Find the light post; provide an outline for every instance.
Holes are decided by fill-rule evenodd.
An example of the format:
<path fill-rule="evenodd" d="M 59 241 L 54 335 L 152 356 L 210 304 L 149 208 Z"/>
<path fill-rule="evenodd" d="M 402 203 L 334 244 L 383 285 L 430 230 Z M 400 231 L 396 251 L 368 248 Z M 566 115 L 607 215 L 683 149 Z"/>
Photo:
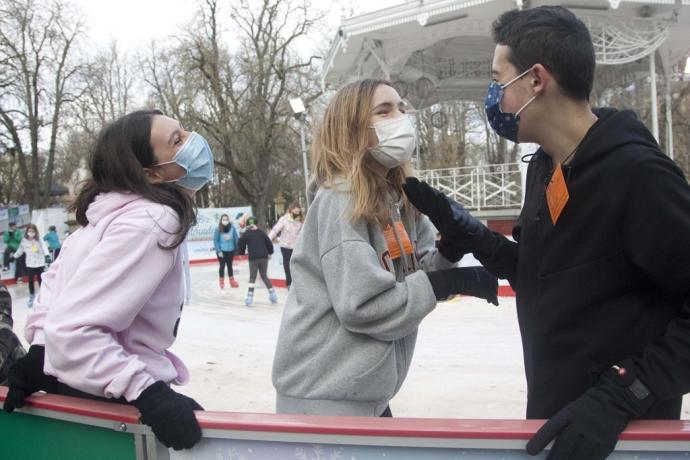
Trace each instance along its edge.
<path fill-rule="evenodd" d="M 295 117 L 300 123 L 300 127 L 301 147 L 304 171 L 305 189 L 305 207 L 308 208 L 309 204 L 308 194 L 309 184 L 309 180 L 307 158 L 305 136 L 305 129 L 306 109 L 301 98 L 297 97 L 289 100 L 291 109 Z"/>

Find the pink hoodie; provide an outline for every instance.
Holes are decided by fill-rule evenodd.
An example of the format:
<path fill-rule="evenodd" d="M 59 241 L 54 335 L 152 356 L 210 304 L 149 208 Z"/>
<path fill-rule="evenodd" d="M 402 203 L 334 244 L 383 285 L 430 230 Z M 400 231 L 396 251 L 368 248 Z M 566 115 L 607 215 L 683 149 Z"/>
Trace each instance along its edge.
<path fill-rule="evenodd" d="M 43 276 L 43 283 L 32 313 L 27 320 L 25 335 L 30 344 L 45 344 L 46 356 L 44 371 L 75 389 L 110 398 L 124 397 L 129 401 L 136 399 L 144 389 L 158 380 L 180 384 L 186 384 L 190 375 L 181 360 L 167 350 L 173 344 L 184 298 L 184 274 L 180 247 L 170 250 L 158 247 L 170 245 L 179 226 L 177 215 L 170 208 L 151 202 L 136 195 L 112 192 L 98 195 L 87 211 L 89 225 L 78 230 L 66 240 L 59 258 Z"/>

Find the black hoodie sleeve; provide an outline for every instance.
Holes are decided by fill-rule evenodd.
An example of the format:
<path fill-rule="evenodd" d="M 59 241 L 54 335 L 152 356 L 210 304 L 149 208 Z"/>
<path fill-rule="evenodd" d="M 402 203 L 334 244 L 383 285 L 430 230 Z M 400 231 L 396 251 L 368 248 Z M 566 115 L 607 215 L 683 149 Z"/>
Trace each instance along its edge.
<path fill-rule="evenodd" d="M 262 231 L 262 235 L 266 246 L 267 251 L 269 255 L 272 255 L 274 251 L 273 243 L 272 242 L 266 233 Z"/>
<path fill-rule="evenodd" d="M 492 247 L 491 251 L 487 253 L 475 252 L 473 254 L 486 269 L 494 275 L 499 278 L 508 280 L 511 286 L 515 288 L 515 283 L 517 269 L 518 245 L 501 234 L 496 232 L 490 232 L 490 237 L 494 242 L 487 246 Z M 513 235 L 515 239 L 519 238 L 519 223 L 513 231 Z"/>
<path fill-rule="evenodd" d="M 677 165 L 662 154 L 646 155 L 632 167 L 631 182 L 628 188 L 628 195 L 625 199 L 625 210 L 619 229 L 627 255 L 635 266 L 644 272 L 660 289 L 668 299 L 675 299 L 681 305 L 675 318 L 668 324 L 665 335 L 648 345 L 634 360 L 639 369 L 640 377 L 659 400 L 674 397 L 690 392 L 690 187 Z"/>

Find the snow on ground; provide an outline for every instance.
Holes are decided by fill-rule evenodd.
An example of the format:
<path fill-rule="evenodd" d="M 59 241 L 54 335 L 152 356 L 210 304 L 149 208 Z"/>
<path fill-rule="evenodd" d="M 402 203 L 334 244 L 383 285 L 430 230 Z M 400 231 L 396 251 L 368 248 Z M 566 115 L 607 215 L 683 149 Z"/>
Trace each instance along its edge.
<path fill-rule="evenodd" d="M 521 349 L 514 298 L 502 297 L 499 308 L 475 298 L 457 298 L 439 305 L 422 323 L 411 370 L 400 392 L 390 403 L 394 416 L 446 418 L 494 418 L 517 419 L 524 418 L 526 396 Z M 286 290 L 278 288 L 279 305 L 271 305 L 264 287 L 257 288 L 254 307 L 244 306 L 248 274 L 246 262 L 236 262 L 236 276 L 241 288 L 219 290 L 216 265 L 196 266 L 192 268 L 193 297 L 191 303 L 185 306 L 174 351 L 185 361 L 191 372 L 191 383 L 177 390 L 197 399 L 207 410 L 274 413 L 275 395 L 271 382 L 271 367 Z M 28 311 L 26 304 L 29 289 L 24 285 L 10 287 L 14 302 L 15 331 L 22 332 Z M 682 417 L 690 420 L 690 398 L 686 396 Z"/>

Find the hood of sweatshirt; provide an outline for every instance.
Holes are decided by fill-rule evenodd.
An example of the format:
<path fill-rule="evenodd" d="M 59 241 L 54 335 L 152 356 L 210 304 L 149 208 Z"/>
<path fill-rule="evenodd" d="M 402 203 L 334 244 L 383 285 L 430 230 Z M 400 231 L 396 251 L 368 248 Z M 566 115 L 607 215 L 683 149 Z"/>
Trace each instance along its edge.
<path fill-rule="evenodd" d="M 647 128 L 632 110 L 618 110 L 610 108 L 601 108 L 593 110 L 598 119 L 588 132 L 577 149 L 569 166 L 572 169 L 584 168 L 623 146 L 632 145 L 646 146 L 658 150 L 659 146 L 654 138 Z M 551 170 L 551 159 L 541 148 L 535 160 L 540 161 L 544 170 Z"/>
<path fill-rule="evenodd" d="M 619 110 L 608 108 L 593 110 L 599 119 L 584 139 L 570 165 L 574 168 L 582 167 L 597 161 L 602 157 L 623 146 L 633 144 L 650 147 L 655 149 L 659 148 L 658 144 L 647 128 L 632 110 Z"/>
<path fill-rule="evenodd" d="M 121 209 L 133 201 L 143 199 L 139 196 L 131 193 L 109 192 L 109 193 L 100 193 L 89 206 L 86 212 L 86 216 L 90 224 L 97 225 L 99 221 Z"/>

